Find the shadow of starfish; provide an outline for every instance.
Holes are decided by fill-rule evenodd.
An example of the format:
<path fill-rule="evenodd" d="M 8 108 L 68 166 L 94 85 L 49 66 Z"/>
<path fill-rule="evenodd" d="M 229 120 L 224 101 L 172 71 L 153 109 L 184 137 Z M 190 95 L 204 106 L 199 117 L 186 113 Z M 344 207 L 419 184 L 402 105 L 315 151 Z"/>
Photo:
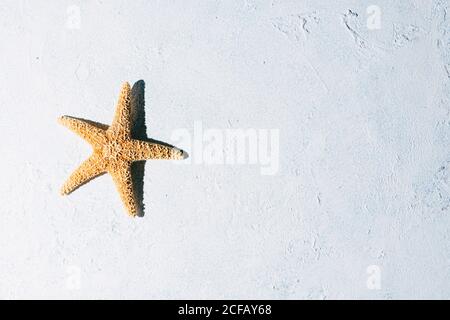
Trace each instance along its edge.
<path fill-rule="evenodd" d="M 173 146 L 164 142 L 148 138 L 147 133 L 147 129 L 145 121 L 145 82 L 142 80 L 138 80 L 133 86 L 131 90 L 131 99 L 130 103 L 131 109 L 131 118 L 132 122 L 131 135 L 133 139 L 157 143 L 171 147 Z M 144 195 L 144 186 L 145 164 L 146 160 L 142 161 L 137 161 L 132 164 L 131 171 L 133 186 L 137 203 L 139 209 L 138 216 L 142 218 L 145 214 Z M 184 150 L 183 154 L 184 158 L 188 158 L 188 154 Z"/>

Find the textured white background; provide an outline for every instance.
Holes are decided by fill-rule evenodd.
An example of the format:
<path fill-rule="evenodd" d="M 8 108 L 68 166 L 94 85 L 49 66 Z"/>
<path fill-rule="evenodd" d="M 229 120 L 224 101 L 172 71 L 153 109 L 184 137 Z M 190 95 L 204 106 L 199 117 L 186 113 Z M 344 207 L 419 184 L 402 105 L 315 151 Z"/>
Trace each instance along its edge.
<path fill-rule="evenodd" d="M 0 298 L 399 298 L 450 298 L 450 115 L 450 14 L 448 1 L 331 1 L 183 1 L 1 1 L 0 6 L 0 197 Z M 146 111 L 149 136 L 170 142 L 171 133 L 178 128 L 193 128 L 194 121 L 202 121 L 205 128 L 280 128 L 280 172 L 273 176 L 261 176 L 257 166 L 235 166 L 175 165 L 169 162 L 147 162 L 145 181 L 146 217 L 134 219 L 127 217 L 110 177 L 105 175 L 87 184 L 68 197 L 59 197 L 58 190 L 71 171 L 90 154 L 90 146 L 55 121 L 63 113 L 107 123 L 111 121 L 121 82 L 146 81 Z M 366 8 L 373 3 L 381 8 L 381 30 L 368 29 Z M 366 284 L 370 264 L 381 267 L 381 290 L 370 290 Z M 80 9 L 80 29 L 74 28 L 73 4 Z"/>

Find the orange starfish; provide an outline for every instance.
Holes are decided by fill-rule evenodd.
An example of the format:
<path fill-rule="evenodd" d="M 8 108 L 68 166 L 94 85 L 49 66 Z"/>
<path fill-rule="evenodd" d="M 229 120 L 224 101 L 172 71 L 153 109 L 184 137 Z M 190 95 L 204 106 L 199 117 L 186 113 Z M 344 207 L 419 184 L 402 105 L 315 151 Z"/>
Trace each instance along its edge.
<path fill-rule="evenodd" d="M 153 141 L 146 141 L 136 140 L 131 137 L 132 115 L 130 100 L 131 89 L 129 83 L 125 82 L 122 87 L 114 118 L 111 126 L 106 125 L 83 119 L 66 116 L 60 117 L 59 122 L 76 133 L 89 143 L 93 149 L 92 155 L 79 166 L 66 181 L 61 190 L 61 195 L 67 195 L 82 185 L 94 178 L 108 172 L 112 177 L 127 211 L 130 216 L 136 216 L 139 210 L 131 175 L 131 164 L 136 161 L 151 159 L 186 159 L 186 154 L 181 150 L 166 144 Z"/>

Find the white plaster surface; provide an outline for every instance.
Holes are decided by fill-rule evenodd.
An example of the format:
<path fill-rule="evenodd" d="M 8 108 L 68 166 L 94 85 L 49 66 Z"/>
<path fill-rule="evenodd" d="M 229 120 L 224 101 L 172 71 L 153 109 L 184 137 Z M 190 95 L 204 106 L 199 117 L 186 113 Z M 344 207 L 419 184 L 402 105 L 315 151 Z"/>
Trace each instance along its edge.
<path fill-rule="evenodd" d="M 282 0 L 266 1 L 30 1 L 2 0 L 0 6 L 0 241 L 0 298 L 192 298 L 345 299 L 450 298 L 450 14 L 448 1 L 417 0 L 387 1 Z M 59 195 L 60 186 L 76 166 L 89 155 L 90 146 L 56 122 L 57 116 L 68 114 L 110 124 L 121 82 L 146 81 L 146 117 L 149 137 L 171 142 L 172 131 L 179 128 L 192 129 L 196 120 L 209 128 L 260 128 L 280 130 L 280 172 L 271 176 L 261 175 L 257 165 L 176 165 L 170 162 L 147 162 L 145 181 L 146 217 L 131 219 L 126 214 L 109 175 L 95 179 L 66 198 Z M 380 7 L 380 29 L 368 28 L 366 10 L 371 4 Z M 379 273 L 370 275 L 367 271 L 372 264 Z M 375 275 L 380 285 L 369 285 Z"/>

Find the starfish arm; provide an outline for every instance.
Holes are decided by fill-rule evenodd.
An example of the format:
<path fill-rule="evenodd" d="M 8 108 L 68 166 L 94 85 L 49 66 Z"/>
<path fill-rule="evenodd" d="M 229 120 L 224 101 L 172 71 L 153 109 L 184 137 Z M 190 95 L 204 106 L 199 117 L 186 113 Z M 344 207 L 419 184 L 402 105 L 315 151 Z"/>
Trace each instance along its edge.
<path fill-rule="evenodd" d="M 109 171 L 112 177 L 120 196 L 123 203 L 127 211 L 130 216 L 134 217 L 138 215 L 138 207 L 133 186 L 131 171 L 131 162 L 124 162 L 115 170 Z"/>
<path fill-rule="evenodd" d="M 122 86 L 121 92 L 119 98 L 114 117 L 112 124 L 109 129 L 108 132 L 114 136 L 118 136 L 122 138 L 129 138 L 131 129 L 131 106 L 130 102 L 131 90 L 129 83 L 125 82 Z"/>
<path fill-rule="evenodd" d="M 76 189 L 86 183 L 98 176 L 106 172 L 106 167 L 104 162 L 99 155 L 93 154 L 78 167 L 71 175 L 64 184 L 61 190 L 61 195 L 68 195 Z"/>
<path fill-rule="evenodd" d="M 83 119 L 67 116 L 63 116 L 59 118 L 59 122 L 66 127 L 77 134 L 93 146 L 101 145 L 105 140 L 106 135 L 106 131 L 105 131 L 108 126 L 98 123 Z"/>
<path fill-rule="evenodd" d="M 172 146 L 154 142 L 135 140 L 130 140 L 128 147 L 130 160 L 134 161 L 138 161 L 152 159 L 180 160 L 186 158 L 185 153 L 181 150 L 177 148 Z"/>

